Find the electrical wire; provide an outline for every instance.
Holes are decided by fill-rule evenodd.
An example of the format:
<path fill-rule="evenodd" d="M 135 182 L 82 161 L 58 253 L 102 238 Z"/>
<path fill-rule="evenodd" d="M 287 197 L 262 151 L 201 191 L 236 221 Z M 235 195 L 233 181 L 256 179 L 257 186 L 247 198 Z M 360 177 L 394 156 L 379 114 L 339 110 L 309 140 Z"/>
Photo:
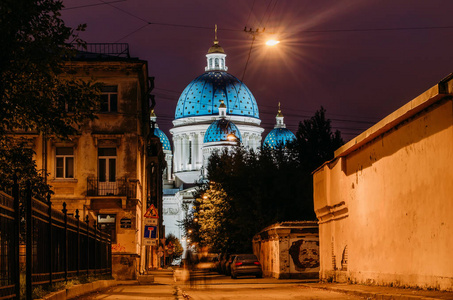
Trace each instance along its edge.
<path fill-rule="evenodd" d="M 65 8 L 61 9 L 62 11 L 65 10 L 69 10 L 83 8 L 97 6 L 106 5 L 111 3 L 124 2 L 128 0 L 114 0 L 116 1 L 112 1 L 104 3 L 89 4 L 85 5 L 70 7 Z"/>
<path fill-rule="evenodd" d="M 249 15 L 247 19 L 246 24 L 247 25 L 250 19 L 251 15 L 252 14 L 255 3 L 255 0 L 254 0 L 252 4 L 251 11 L 250 9 Z"/>
<path fill-rule="evenodd" d="M 128 37 L 144 28 L 152 24 L 146 24 L 142 26 L 135 30 L 131 32 L 119 39 L 114 42 L 115 43 L 117 43 L 122 40 Z"/>

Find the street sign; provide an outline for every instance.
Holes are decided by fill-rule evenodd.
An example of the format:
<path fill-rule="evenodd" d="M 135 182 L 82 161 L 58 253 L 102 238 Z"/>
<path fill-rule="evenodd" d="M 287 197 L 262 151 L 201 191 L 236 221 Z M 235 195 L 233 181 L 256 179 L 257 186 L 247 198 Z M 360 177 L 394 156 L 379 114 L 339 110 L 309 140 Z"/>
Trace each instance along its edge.
<path fill-rule="evenodd" d="M 144 240 L 144 245 L 147 246 L 157 246 L 157 240 L 155 239 L 144 239 L 143 242 Z"/>
<path fill-rule="evenodd" d="M 149 208 L 147 210 L 144 215 L 145 218 L 156 218 L 157 220 L 158 216 L 158 212 L 157 209 L 152 203 Z"/>
<path fill-rule="evenodd" d="M 144 238 L 156 239 L 157 237 L 157 226 L 147 225 L 145 225 L 144 232 Z"/>
<path fill-rule="evenodd" d="M 155 226 L 158 225 L 158 219 L 156 218 L 146 218 L 145 216 L 144 220 L 144 224 L 147 225 L 151 225 Z"/>

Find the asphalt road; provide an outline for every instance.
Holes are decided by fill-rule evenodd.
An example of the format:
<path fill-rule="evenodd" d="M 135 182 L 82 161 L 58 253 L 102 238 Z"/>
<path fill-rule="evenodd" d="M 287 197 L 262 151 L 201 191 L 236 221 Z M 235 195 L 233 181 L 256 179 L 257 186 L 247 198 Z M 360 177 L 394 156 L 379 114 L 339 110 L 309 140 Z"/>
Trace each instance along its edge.
<path fill-rule="evenodd" d="M 135 299 L 139 300 L 150 299 L 168 299 L 203 300 L 207 299 L 226 300 L 234 299 L 259 300 L 267 300 L 273 299 L 277 300 L 308 299 L 336 299 L 340 300 L 349 299 L 364 299 L 360 297 L 325 290 L 313 289 L 303 284 L 308 281 L 300 280 L 279 280 L 272 278 L 239 277 L 238 279 L 231 279 L 230 277 L 213 274 L 203 280 L 199 280 L 191 284 L 178 281 L 176 283 L 172 277 L 155 275 L 155 284 L 151 285 L 134 285 L 118 286 L 105 291 L 84 296 L 79 298 L 92 300 L 97 299 L 110 300 Z"/>

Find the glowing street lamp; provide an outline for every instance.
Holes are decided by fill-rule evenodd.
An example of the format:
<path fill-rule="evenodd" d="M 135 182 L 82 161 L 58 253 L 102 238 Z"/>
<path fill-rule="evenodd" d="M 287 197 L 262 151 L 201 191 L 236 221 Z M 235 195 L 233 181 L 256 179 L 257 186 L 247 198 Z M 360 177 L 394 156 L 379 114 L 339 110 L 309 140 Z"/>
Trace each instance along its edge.
<path fill-rule="evenodd" d="M 266 42 L 266 45 L 270 46 L 274 46 L 280 43 L 281 42 L 273 39 L 269 40 Z"/>

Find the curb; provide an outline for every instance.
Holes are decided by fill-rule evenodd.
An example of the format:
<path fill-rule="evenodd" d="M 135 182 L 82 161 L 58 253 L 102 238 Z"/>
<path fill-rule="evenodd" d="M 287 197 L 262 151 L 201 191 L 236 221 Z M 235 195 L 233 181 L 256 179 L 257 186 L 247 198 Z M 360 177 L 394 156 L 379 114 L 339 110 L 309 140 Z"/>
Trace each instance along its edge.
<path fill-rule="evenodd" d="M 303 284 L 304 286 L 317 289 L 326 290 L 347 294 L 353 295 L 365 298 L 371 300 L 371 299 L 382 300 L 446 300 L 441 298 L 421 296 L 412 295 L 408 295 L 395 293 L 383 293 L 367 291 L 359 290 L 352 290 L 338 287 L 318 286 L 312 286 Z"/>
<path fill-rule="evenodd" d="M 138 282 L 134 280 L 128 281 L 104 280 L 95 281 L 90 283 L 82 284 L 71 287 L 67 289 L 54 292 L 48 294 L 39 300 L 63 300 L 72 299 L 76 297 L 79 297 L 83 295 L 112 287 L 119 285 L 136 284 Z"/>

